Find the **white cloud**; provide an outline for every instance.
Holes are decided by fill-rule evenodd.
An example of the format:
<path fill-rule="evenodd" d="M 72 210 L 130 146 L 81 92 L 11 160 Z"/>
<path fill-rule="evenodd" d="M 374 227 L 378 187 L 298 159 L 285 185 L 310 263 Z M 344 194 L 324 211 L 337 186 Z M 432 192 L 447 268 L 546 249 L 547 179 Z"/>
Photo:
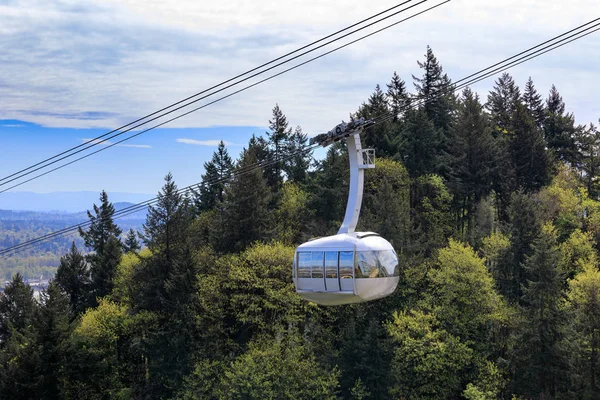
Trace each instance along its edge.
<path fill-rule="evenodd" d="M 177 138 L 175 142 L 193 145 L 206 146 L 218 146 L 221 141 L 222 140 L 198 140 L 186 138 Z M 227 141 L 223 141 L 225 145 L 230 146 L 235 146 L 237 145 Z"/>
<path fill-rule="evenodd" d="M 82 143 L 86 143 L 98 145 L 103 145 L 108 146 L 114 144 L 111 142 L 106 140 L 87 138 L 83 138 L 81 139 Z M 151 148 L 153 147 L 149 145 L 137 144 L 117 144 L 114 146 L 119 147 L 141 148 Z"/>
<path fill-rule="evenodd" d="M 375 10 L 372 3 L 356 0 L 283 0 L 278 2 L 229 0 L 208 3 L 189 0 L 170 2 L 155 0 L 97 0 L 90 2 L 44 2 L 40 0 L 16 0 L 0 7 L 0 96 L 3 100 L 0 119 L 24 120 L 52 127 L 113 128 L 193 94 L 395 4 L 398 0 L 381 0 Z M 279 103 L 292 125 L 301 125 L 308 135 L 328 130 L 365 101 L 376 84 L 385 85 L 394 70 L 411 85 L 411 74 L 420 75 L 415 60 L 421 59 L 429 43 L 450 77 L 456 80 L 591 19 L 598 9 L 597 0 L 573 0 L 566 7 L 564 0 L 454 0 L 442 7 L 289 73 L 173 122 L 169 127 L 246 126 L 266 126 L 274 103 Z M 600 58 L 591 56 L 600 50 L 600 32 L 510 71 L 522 85 L 531 74 L 539 91 L 545 94 L 552 83 L 557 85 L 569 108 L 581 123 L 598 120 L 595 95 L 600 89 L 600 81 L 592 77 L 600 67 Z M 493 83 L 491 79 L 474 87 L 484 97 Z M 414 10 L 430 6 L 428 2 Z"/>

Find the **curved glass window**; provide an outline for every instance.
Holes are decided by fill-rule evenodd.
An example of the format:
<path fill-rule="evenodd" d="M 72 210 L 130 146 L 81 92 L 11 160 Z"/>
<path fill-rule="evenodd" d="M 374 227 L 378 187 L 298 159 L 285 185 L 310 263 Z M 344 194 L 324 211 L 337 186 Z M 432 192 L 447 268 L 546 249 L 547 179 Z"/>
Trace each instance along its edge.
<path fill-rule="evenodd" d="M 324 253 L 322 252 L 312 252 L 312 260 L 311 264 L 312 270 L 312 278 L 323 278 L 324 260 Z"/>
<path fill-rule="evenodd" d="M 398 261 L 396 253 L 392 250 L 385 250 L 381 251 L 365 251 L 357 252 L 357 257 L 356 274 L 357 278 L 377 278 L 395 276 L 399 276 Z"/>
<path fill-rule="evenodd" d="M 297 273 L 298 278 L 311 278 L 311 252 L 298 252 L 298 275 Z"/>
<path fill-rule="evenodd" d="M 334 279 L 338 277 L 338 252 L 325 252 L 325 268 L 326 278 L 334 278 Z"/>
<path fill-rule="evenodd" d="M 350 251 L 351 252 L 339 252 L 339 271 L 340 279 L 353 279 L 354 253 Z"/>

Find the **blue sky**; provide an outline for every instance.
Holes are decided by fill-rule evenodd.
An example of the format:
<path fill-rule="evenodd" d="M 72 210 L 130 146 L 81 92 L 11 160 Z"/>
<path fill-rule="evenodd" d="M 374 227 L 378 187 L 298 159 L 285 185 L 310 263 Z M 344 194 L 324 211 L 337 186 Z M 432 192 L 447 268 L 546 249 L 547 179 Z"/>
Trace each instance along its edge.
<path fill-rule="evenodd" d="M 224 0 L 210 4 L 191 0 L 163 1 L 132 0 L 72 1 L 11 0 L 0 3 L 0 173 L 1 177 L 181 99 L 397 3 L 393 1 L 367 2 L 356 0 L 283 0 L 279 2 Z M 156 193 L 164 176 L 170 170 L 181 187 L 199 181 L 203 164 L 216 148 L 215 141 L 226 140 L 232 156 L 237 156 L 252 134 L 263 134 L 275 103 L 279 103 L 293 126 L 299 125 L 310 135 L 325 131 L 353 112 L 369 96 L 376 84 L 385 85 L 395 70 L 411 86 L 411 74 L 420 75 L 416 63 L 429 43 L 450 77 L 456 80 L 600 15 L 597 0 L 577 0 L 566 3 L 562 0 L 454 0 L 447 5 L 281 77 L 223 101 L 127 143 L 134 147 L 116 147 L 16 189 L 37 192 L 70 191 L 82 190 Z M 600 115 L 596 100 L 600 87 L 600 32 L 510 71 L 521 86 L 530 75 L 544 96 L 555 83 L 579 123 L 597 122 Z M 484 97 L 494 82 L 489 80 L 472 87 Z"/>

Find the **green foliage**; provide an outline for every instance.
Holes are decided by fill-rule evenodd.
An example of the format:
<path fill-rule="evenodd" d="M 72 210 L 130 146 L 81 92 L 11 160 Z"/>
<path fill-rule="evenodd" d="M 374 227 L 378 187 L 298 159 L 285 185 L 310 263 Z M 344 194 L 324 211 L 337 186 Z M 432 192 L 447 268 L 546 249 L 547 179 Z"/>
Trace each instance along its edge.
<path fill-rule="evenodd" d="M 444 246 L 451 230 L 450 209 L 452 198 L 445 185 L 441 177 L 434 175 L 424 175 L 417 179 L 412 188 L 411 200 L 413 203 L 412 207 L 413 247 L 412 251 L 418 254 L 423 254 L 428 258 L 438 249 Z"/>
<path fill-rule="evenodd" d="M 78 250 L 73 241 L 70 252 L 61 258 L 61 263 L 56 272 L 55 281 L 57 284 L 69 297 L 73 318 L 84 311 L 90 299 L 88 297 L 89 286 L 91 282 L 89 269 L 84 257 Z"/>
<path fill-rule="evenodd" d="M 256 241 L 270 238 L 270 225 L 271 217 L 268 206 L 272 196 L 261 168 L 254 169 L 250 168 L 258 161 L 256 147 L 250 147 L 243 151 L 236 171 L 240 173 L 234 177 L 225 191 L 225 199 L 223 205 L 223 224 L 226 229 L 224 239 L 217 248 L 222 251 L 239 251 Z"/>
<path fill-rule="evenodd" d="M 339 373 L 336 369 L 326 370 L 317 364 L 314 356 L 310 354 L 297 335 L 291 334 L 282 340 L 260 340 L 250 345 L 248 352 L 238 357 L 224 373 L 222 377 L 216 398 L 221 399 L 307 399 L 329 399 L 333 400 L 337 398 Z"/>
<path fill-rule="evenodd" d="M 377 168 L 367 170 L 360 230 L 374 230 L 392 242 L 399 256 L 400 279 L 396 292 L 383 300 L 338 307 L 324 307 L 301 301 L 292 283 L 291 263 L 295 245 L 317 235 L 335 234 L 344 214 L 348 184 L 348 160 L 344 140 L 331 145 L 322 161 L 313 159 L 311 153 L 293 154 L 306 147 L 307 137 L 299 126 L 293 131 L 281 109 L 275 105 L 266 138 L 253 136 L 237 161 L 230 158 L 223 141 L 205 167 L 202 187 L 191 197 L 182 196 L 170 173 L 145 223 L 143 239 L 146 248 L 140 250 L 134 223 L 122 245 L 121 230 L 113 221 L 115 210 L 103 191 L 100 204 L 87 214 L 92 226 L 81 237 L 53 242 L 0 260 L 0 272 L 10 281 L 0 296 L 0 398 L 131 399 L 319 398 L 344 399 L 488 399 L 513 398 L 544 399 L 599 398 L 597 379 L 600 321 L 600 276 L 597 265 L 600 246 L 600 143 L 596 126 L 577 126 L 555 87 L 544 105 L 530 78 L 522 93 L 508 73 L 499 77 L 484 106 L 472 91 L 465 90 L 459 100 L 444 90 L 451 81 L 429 47 L 412 95 L 395 72 L 385 92 L 380 85 L 350 118 L 375 118 L 380 122 L 363 132 L 363 142 L 377 151 Z M 40 216 L 0 211 L 0 245 L 5 246 L 76 223 L 65 216 L 51 215 L 45 225 L 32 220 Z M 39 296 L 17 272 L 26 271 L 26 278 L 50 277 L 60 263 L 55 281 Z M 423 101 L 415 110 L 406 109 L 411 99 Z M 84 243 L 91 253 L 83 256 L 76 247 Z"/>
<path fill-rule="evenodd" d="M 311 211 L 308 207 L 308 194 L 295 184 L 291 182 L 286 182 L 282 188 L 282 195 L 279 207 L 275 213 L 276 224 L 275 235 L 276 239 L 287 244 L 297 244 L 301 243 L 303 239 L 306 239 L 306 226 L 311 217 Z"/>
<path fill-rule="evenodd" d="M 211 161 L 204 163 L 205 174 L 202 175 L 202 182 L 199 187 L 198 191 L 194 191 L 194 205 L 199 212 L 211 210 L 216 207 L 220 203 L 224 201 L 225 180 L 233 171 L 233 161 L 229 155 L 224 142 L 220 141 L 217 150 L 213 154 Z"/>
<path fill-rule="evenodd" d="M 534 397 L 554 397 L 566 389 L 567 377 L 564 373 L 568 361 L 567 357 L 569 353 L 565 311 L 561 306 L 561 301 L 564 295 L 562 290 L 564 279 L 559 269 L 559 257 L 555 234 L 551 226 L 546 226 L 538 238 L 533 242 L 531 255 L 527 257 L 525 265 L 527 280 L 522 299 L 524 310 L 524 322 L 517 333 L 514 353 L 515 377 L 515 387 L 523 394 Z"/>
<path fill-rule="evenodd" d="M 471 248 L 451 239 L 449 245 L 439 251 L 436 268 L 429 273 L 432 285 L 428 302 L 433 309 L 441 328 L 460 338 L 463 342 L 471 344 L 480 350 L 489 349 L 489 341 L 491 327 L 495 324 L 502 324 L 506 318 L 507 311 L 502 299 L 495 291 L 493 278 L 485 266 L 483 261 Z"/>
<path fill-rule="evenodd" d="M 434 315 L 424 313 L 420 311 L 395 313 L 393 322 L 389 326 L 389 332 L 395 344 L 394 356 L 391 367 L 390 377 L 391 381 L 390 394 L 393 398 L 412 399 L 437 399 L 452 398 L 462 392 L 462 381 L 473 361 L 473 351 L 457 337 L 442 329 Z"/>
<path fill-rule="evenodd" d="M 93 205 L 94 215 L 89 211 L 87 212 L 90 223 L 88 230 L 86 232 L 79 226 L 79 234 L 84 239 L 85 245 L 94 252 L 85 257 L 90 264 L 91 281 L 88 306 L 97 304 L 97 299 L 106 296 L 112 290 L 114 273 L 122 255 L 122 245 L 119 238 L 122 232 L 120 228 L 115 224 L 113 218 L 115 211 L 113 204 L 108 201 L 108 194 L 103 190 L 100 195 L 100 206 Z"/>
<path fill-rule="evenodd" d="M 359 223 L 359 229 L 363 228 L 368 231 L 375 231 L 385 238 L 400 252 L 407 248 L 410 240 L 410 205 L 409 201 L 410 191 L 410 180 L 407 172 L 403 165 L 399 162 L 379 157 L 377 161 L 377 168 L 366 170 L 363 206 L 360 217 L 366 222 Z"/>

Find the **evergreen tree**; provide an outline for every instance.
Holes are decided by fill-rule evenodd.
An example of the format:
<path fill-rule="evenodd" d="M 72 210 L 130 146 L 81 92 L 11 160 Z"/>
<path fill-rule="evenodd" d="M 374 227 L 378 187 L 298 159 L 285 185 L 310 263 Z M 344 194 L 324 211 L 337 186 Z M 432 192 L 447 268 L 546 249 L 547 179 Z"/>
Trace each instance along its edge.
<path fill-rule="evenodd" d="M 223 205 L 223 218 L 226 229 L 226 237 L 219 250 L 224 251 L 239 251 L 255 241 L 266 239 L 270 237 L 270 216 L 268 205 L 271 198 L 270 190 L 264 177 L 262 168 L 249 168 L 257 163 L 256 149 L 252 146 L 242 152 L 237 168 L 238 173 L 234 177 L 225 191 L 225 197 Z"/>
<path fill-rule="evenodd" d="M 517 346 L 514 355 L 516 388 L 520 393 L 532 398 L 556 398 L 558 393 L 565 390 L 565 385 L 568 378 L 567 369 L 567 350 L 565 343 L 566 314 L 561 304 L 564 297 L 563 288 L 564 277 L 560 273 L 558 266 L 559 260 L 554 233 L 549 227 L 545 227 L 541 235 L 533 243 L 531 256 L 526 257 L 525 268 L 528 280 L 522 299 L 525 318 L 516 339 Z"/>
<path fill-rule="evenodd" d="M 201 212 L 215 208 L 219 202 L 223 202 L 223 197 L 225 185 L 224 179 L 227 178 L 233 169 L 233 161 L 229 155 L 224 142 L 220 141 L 217 150 L 213 154 L 212 159 L 204 164 L 205 173 L 202 176 L 202 182 L 199 187 L 199 191 L 194 193 L 194 200 L 197 210 Z"/>
<path fill-rule="evenodd" d="M 546 150 L 542 132 L 528 114 L 526 108 L 519 103 L 512 119 L 511 129 L 514 134 L 510 142 L 510 148 L 516 175 L 517 184 L 526 191 L 530 192 L 539 190 L 541 187 L 549 183 L 550 179 L 550 172 L 551 164 Z"/>
<path fill-rule="evenodd" d="M 501 260 L 497 273 L 496 279 L 501 293 L 511 302 L 516 302 L 522 297 L 522 289 L 526 282 L 526 277 L 523 266 L 528 256 L 530 256 L 532 251 L 531 247 L 534 241 L 538 236 L 540 232 L 539 204 L 534 200 L 533 196 L 520 192 L 515 192 L 511 197 L 510 206 L 508 211 L 510 224 L 508 228 L 509 230 L 511 239 L 510 256 Z"/>
<path fill-rule="evenodd" d="M 339 194 L 348 191 L 348 182 L 346 178 L 349 174 L 348 159 L 347 152 L 344 151 L 344 144 L 339 142 L 329 147 L 324 159 L 317 162 L 316 169 L 312 174 L 308 187 L 310 195 L 309 200 L 310 209 L 314 211 L 315 218 L 312 235 L 319 235 L 332 234 L 336 232 L 340 225 L 345 211 L 346 199 Z"/>
<path fill-rule="evenodd" d="M 43 395 L 40 390 L 40 377 L 39 372 L 41 368 L 40 345 L 35 327 L 37 317 L 38 305 L 33 296 L 33 290 L 24 281 L 20 274 L 16 274 L 0 296 L 0 398 L 9 400 L 18 399 L 43 398 Z"/>
<path fill-rule="evenodd" d="M 530 117 L 534 120 L 539 128 L 543 127 L 545 120 L 545 110 L 543 102 L 542 97 L 537 91 L 534 85 L 531 77 L 529 77 L 526 83 L 525 88 L 522 99 L 523 104 L 524 104 L 529 112 Z"/>
<path fill-rule="evenodd" d="M 376 150 L 377 154 L 381 156 L 393 156 L 397 151 L 395 134 L 389 121 L 385 120 L 373 126 L 368 128 L 363 135 L 365 146 Z M 381 89 L 379 85 L 376 85 L 375 90 L 369 98 L 367 102 L 362 104 L 355 116 L 356 118 L 375 119 L 384 116 L 388 116 L 390 111 L 386 94 Z"/>
<path fill-rule="evenodd" d="M 508 73 L 503 73 L 499 79 L 497 80 L 493 89 L 488 96 L 488 100 L 486 107 L 490 112 L 492 121 L 497 135 L 509 133 L 512 127 L 512 117 L 517 110 L 517 106 L 520 102 L 520 91 L 513 79 Z"/>
<path fill-rule="evenodd" d="M 600 388 L 598 384 L 598 370 L 600 350 L 600 272 L 594 264 L 586 262 L 582 272 L 569 282 L 568 298 L 569 302 L 567 311 L 573 315 L 574 326 L 581 351 L 578 355 L 581 361 L 580 373 L 583 377 L 585 389 L 582 398 L 598 398 L 600 394 Z"/>
<path fill-rule="evenodd" d="M 90 272 L 84 256 L 78 250 L 73 241 L 70 252 L 61 258 L 60 263 L 55 276 L 55 283 L 68 295 L 71 307 L 72 319 L 84 311 L 88 302 L 88 293 L 90 282 Z"/>
<path fill-rule="evenodd" d="M 141 247 L 138 238 L 138 233 L 131 228 L 128 232 L 125 242 L 123 247 L 125 252 L 136 252 L 141 249 Z"/>
<path fill-rule="evenodd" d="M 302 131 L 301 127 L 297 126 L 285 145 L 285 153 L 289 156 L 294 155 L 293 157 L 282 161 L 284 171 L 288 179 L 289 180 L 296 183 L 305 183 L 308 176 L 308 171 L 312 158 L 312 151 L 308 152 L 302 152 L 306 149 L 308 141 L 307 136 Z"/>
<path fill-rule="evenodd" d="M 576 130 L 576 140 L 578 148 L 578 166 L 581 172 L 581 177 L 584 183 L 590 197 L 596 199 L 600 199 L 600 184 L 597 178 L 600 173 L 600 132 L 595 125 L 590 124 L 589 128 L 579 127 Z"/>
<path fill-rule="evenodd" d="M 423 75 L 419 78 L 413 75 L 414 85 L 416 89 L 418 98 L 425 102 L 422 106 L 429 120 L 431 120 L 436 129 L 441 129 L 444 134 L 447 133 L 451 125 L 452 119 L 453 96 L 449 89 L 451 84 L 450 80 L 435 56 L 431 48 L 428 45 L 424 62 L 417 61 L 418 65 L 422 69 Z"/>
<path fill-rule="evenodd" d="M 388 89 L 386 95 L 387 95 L 388 105 L 394 117 L 394 122 L 396 122 L 402 117 L 403 117 L 411 103 L 410 99 L 410 95 L 407 90 L 405 82 L 394 71 L 391 81 L 386 85 Z"/>
<path fill-rule="evenodd" d="M 61 397 L 62 372 L 67 362 L 67 351 L 69 336 L 71 332 L 69 298 L 55 282 L 51 282 L 46 290 L 42 294 L 41 304 L 36 321 L 37 338 L 40 348 L 41 371 L 38 372 L 40 381 L 39 389 L 42 394 L 41 399 L 56 399 Z"/>
<path fill-rule="evenodd" d="M 438 162 L 440 158 L 440 148 L 442 139 L 439 132 L 428 118 L 426 112 L 422 110 L 411 110 L 407 112 L 404 127 L 401 136 L 402 161 L 409 172 L 410 176 L 414 178 L 422 175 L 431 174 L 438 170 Z"/>
<path fill-rule="evenodd" d="M 35 316 L 37 305 L 33 297 L 33 289 L 25 283 L 21 274 L 17 273 L 10 282 L 0 294 L 0 350 L 4 346 L 13 333 L 26 331 L 33 323 Z"/>
<path fill-rule="evenodd" d="M 113 204 L 108 201 L 108 196 L 106 192 L 102 191 L 100 197 L 100 206 L 93 205 L 94 215 L 89 210 L 87 213 L 90 220 L 90 226 L 86 232 L 80 226 L 79 233 L 84 240 L 85 245 L 94 252 L 85 257 L 90 265 L 91 278 L 90 293 L 91 297 L 89 305 L 96 305 L 96 299 L 109 294 L 113 286 L 113 278 L 122 255 L 122 245 L 119 238 L 122 232 L 120 228 L 115 224 L 113 218 L 115 211 Z"/>
<path fill-rule="evenodd" d="M 286 117 L 283 113 L 278 104 L 277 103 L 272 112 L 272 118 L 269 122 L 269 131 L 266 132 L 269 142 L 270 159 L 275 160 L 279 160 L 282 156 L 286 154 L 286 146 L 292 136 L 292 130 L 290 127 Z M 265 167 L 265 177 L 269 186 L 277 190 L 283 182 L 281 172 L 284 168 L 284 164 L 280 161 L 276 161 L 274 165 Z"/>
<path fill-rule="evenodd" d="M 575 131 L 574 118 L 573 114 L 565 113 L 565 104 L 556 87 L 553 84 L 546 102 L 546 117 L 544 123 L 544 130 L 545 138 L 549 148 L 553 150 L 558 160 L 569 163 L 570 165 L 575 166 L 577 162 L 577 152 L 575 138 Z"/>
<path fill-rule="evenodd" d="M 449 187 L 454 194 L 453 198 L 454 210 L 457 220 L 459 232 L 464 236 L 470 237 L 470 234 L 474 228 L 474 217 L 476 205 L 489 194 L 492 187 L 492 178 L 495 172 L 497 160 L 495 144 L 490 125 L 477 95 L 467 88 L 463 92 L 458 111 L 456 121 L 451 131 L 451 143 L 449 147 L 451 169 Z"/>
<path fill-rule="evenodd" d="M 165 183 L 157 196 L 157 202 L 155 206 L 149 206 L 146 221 L 143 226 L 144 233 L 143 238 L 144 242 L 155 255 L 160 255 L 170 263 L 183 248 L 186 242 L 186 228 L 189 221 L 188 204 L 179 192 L 176 184 L 171 173 L 169 173 L 164 177 Z"/>

